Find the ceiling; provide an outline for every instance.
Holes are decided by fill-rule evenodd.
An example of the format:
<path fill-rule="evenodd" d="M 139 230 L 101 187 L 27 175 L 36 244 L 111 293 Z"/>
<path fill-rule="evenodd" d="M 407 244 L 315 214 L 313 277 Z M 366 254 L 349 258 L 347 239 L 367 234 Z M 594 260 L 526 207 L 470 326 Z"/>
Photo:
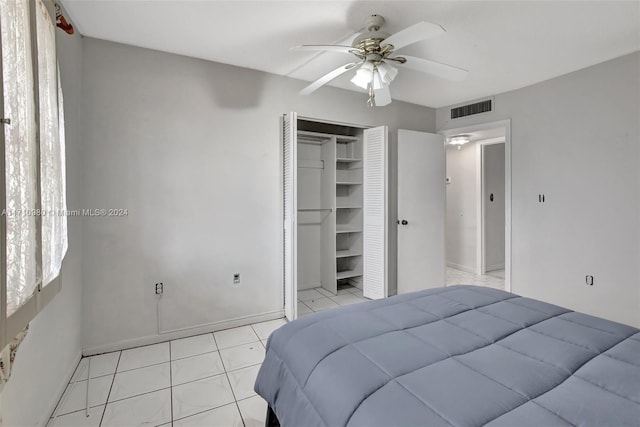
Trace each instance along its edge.
<path fill-rule="evenodd" d="M 422 20 L 442 25 L 447 32 L 435 38 L 406 47 L 398 52 L 447 63 L 470 71 L 464 82 L 451 82 L 403 68 L 391 86 L 392 98 L 435 108 L 472 100 L 522 87 L 640 50 L 640 5 L 639 1 L 430 1 L 260 1 L 176 0 L 172 1 L 108 0 L 62 0 L 63 6 L 81 34 L 92 37 L 239 66 L 309 81 L 313 81 L 331 70 L 352 61 L 351 56 L 338 53 L 291 52 L 288 48 L 302 44 L 328 44 L 347 41 L 362 27 L 367 16 L 373 14 L 383 15 L 387 23 L 383 29 L 391 34 Z M 331 82 L 332 86 L 362 91 L 349 81 L 350 72 Z"/>

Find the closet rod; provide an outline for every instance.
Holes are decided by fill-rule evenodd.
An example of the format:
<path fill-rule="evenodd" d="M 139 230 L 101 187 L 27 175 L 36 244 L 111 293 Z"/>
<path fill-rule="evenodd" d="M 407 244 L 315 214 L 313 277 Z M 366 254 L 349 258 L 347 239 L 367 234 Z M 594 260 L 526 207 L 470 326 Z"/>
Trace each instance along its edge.
<path fill-rule="evenodd" d="M 310 208 L 308 209 L 298 209 L 298 212 L 324 212 L 322 211 L 332 212 L 332 208 Z"/>

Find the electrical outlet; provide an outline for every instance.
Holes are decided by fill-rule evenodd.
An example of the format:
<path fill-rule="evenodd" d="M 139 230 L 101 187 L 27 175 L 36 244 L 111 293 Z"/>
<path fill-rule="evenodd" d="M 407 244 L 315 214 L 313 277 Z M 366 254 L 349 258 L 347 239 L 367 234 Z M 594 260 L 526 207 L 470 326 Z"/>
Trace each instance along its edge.
<path fill-rule="evenodd" d="M 239 273 L 235 273 L 233 276 L 233 283 L 236 284 L 240 284 L 240 275 Z"/>
<path fill-rule="evenodd" d="M 586 278 L 586 284 L 590 286 L 593 286 L 594 284 L 594 277 L 590 275 L 587 275 Z"/>
<path fill-rule="evenodd" d="M 163 283 L 161 282 L 159 282 L 155 284 L 155 294 L 157 295 L 159 295 L 163 294 Z"/>

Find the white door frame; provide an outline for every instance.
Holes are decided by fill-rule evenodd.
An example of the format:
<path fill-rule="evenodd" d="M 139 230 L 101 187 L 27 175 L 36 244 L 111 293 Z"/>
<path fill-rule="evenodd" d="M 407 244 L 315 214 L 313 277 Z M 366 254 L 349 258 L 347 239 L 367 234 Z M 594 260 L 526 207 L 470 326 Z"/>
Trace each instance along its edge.
<path fill-rule="evenodd" d="M 476 231 L 476 273 L 483 276 L 486 272 L 485 241 L 485 234 L 486 206 L 484 196 L 484 158 L 482 148 L 487 145 L 501 144 L 505 142 L 505 159 L 506 157 L 506 143 L 504 137 L 499 137 L 475 141 L 476 145 L 476 221 L 478 225 Z M 505 178 L 505 194 L 506 192 L 506 176 Z M 506 253 L 505 255 L 505 267 L 506 265 Z M 505 204 L 505 212 L 506 210 L 506 202 Z"/>
<path fill-rule="evenodd" d="M 505 128 L 505 135 L 504 139 L 505 147 L 505 290 L 511 292 L 512 236 L 512 182 L 511 137 L 511 119 L 497 121 L 484 123 L 457 128 L 442 130 L 438 132 L 446 137 L 454 135 L 498 128 L 502 127 Z M 482 233 L 482 213 L 480 209 L 478 214 L 479 218 L 478 224 L 479 233 Z M 482 252 L 482 247 L 475 252 L 478 260 L 478 251 Z M 481 192 L 481 183 L 479 183 L 480 189 Z M 483 234 L 480 234 L 480 240 Z"/>
<path fill-rule="evenodd" d="M 292 278 L 290 287 L 286 284 L 284 267 L 285 263 L 285 253 L 283 244 L 280 253 L 280 263 L 283 267 L 280 274 L 280 283 L 282 283 L 282 288 L 283 314 L 290 320 L 297 318 L 297 272 L 292 273 Z M 280 180 L 279 184 L 280 192 L 280 215 L 282 226 L 280 229 L 280 236 L 285 237 L 284 220 L 285 216 L 284 209 L 284 174 L 282 173 L 284 169 L 284 145 L 282 140 L 284 135 L 284 123 L 282 119 L 283 115 L 280 115 L 280 129 L 279 160 Z M 307 116 L 302 116 L 295 112 L 288 112 L 289 115 L 294 118 L 297 127 L 298 120 L 351 127 L 356 128 L 365 129 L 372 128 L 373 126 L 334 121 Z M 286 302 L 291 299 L 292 306 L 288 307 Z M 293 243 L 297 244 L 297 238 L 293 238 Z M 291 319 L 286 313 L 291 313 Z M 286 297 L 288 292 L 291 298 Z M 294 195 L 297 201 L 297 195 Z M 295 247 L 292 250 L 297 251 Z M 298 227 L 296 222 L 295 227 Z"/>

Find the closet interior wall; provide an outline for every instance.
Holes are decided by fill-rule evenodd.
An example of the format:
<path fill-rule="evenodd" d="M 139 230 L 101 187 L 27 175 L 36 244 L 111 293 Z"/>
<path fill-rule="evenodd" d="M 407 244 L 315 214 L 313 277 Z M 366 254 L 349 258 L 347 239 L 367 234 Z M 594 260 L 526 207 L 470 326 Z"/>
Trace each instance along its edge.
<path fill-rule="evenodd" d="M 299 119 L 297 123 L 298 164 L 297 175 L 297 253 L 298 291 L 321 287 L 335 294 L 342 283 L 362 288 L 362 128 Z"/>

